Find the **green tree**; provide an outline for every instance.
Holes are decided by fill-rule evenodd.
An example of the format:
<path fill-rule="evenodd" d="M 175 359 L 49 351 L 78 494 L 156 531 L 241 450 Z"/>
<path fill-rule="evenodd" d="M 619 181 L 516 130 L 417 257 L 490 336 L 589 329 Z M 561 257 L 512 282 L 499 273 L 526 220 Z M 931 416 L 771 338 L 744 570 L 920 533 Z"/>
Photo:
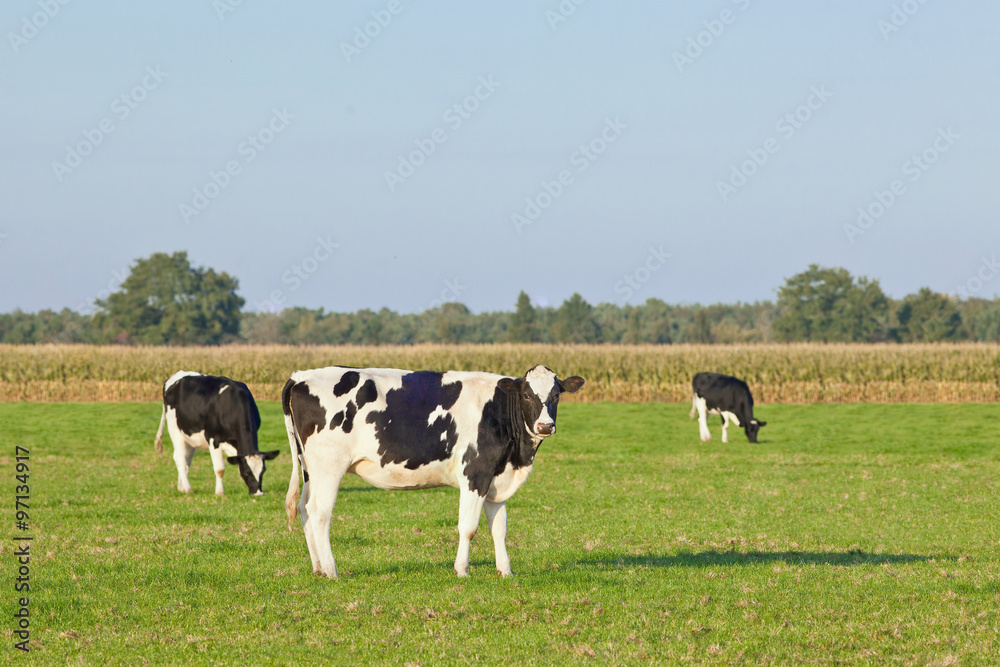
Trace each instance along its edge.
<path fill-rule="evenodd" d="M 979 341 L 994 342 L 1000 342 L 1000 302 L 994 302 L 980 312 L 975 321 L 975 339 Z"/>
<path fill-rule="evenodd" d="M 537 326 L 535 309 L 532 305 L 529 296 L 522 290 L 519 294 L 516 305 L 516 311 L 511 315 L 508 333 L 508 337 L 511 342 L 537 342 L 541 339 Z"/>
<path fill-rule="evenodd" d="M 467 323 L 472 317 L 471 313 L 465 305 L 457 302 L 446 302 L 436 310 L 436 336 L 437 342 L 453 344 L 463 342 L 469 328 Z"/>
<path fill-rule="evenodd" d="M 156 253 L 147 258 L 136 260 L 120 289 L 98 303 L 97 324 L 119 331 L 118 341 L 147 344 L 217 344 L 235 339 L 239 333 L 241 313 L 245 300 L 237 295 L 238 279 L 203 267 L 191 267 L 186 251 L 172 254 Z"/>
<path fill-rule="evenodd" d="M 932 342 L 949 341 L 958 339 L 962 320 L 956 306 L 948 296 L 933 292 L 929 287 L 923 287 L 916 293 L 905 297 L 897 312 L 897 318 L 899 326 L 899 337 L 902 342 Z"/>
<path fill-rule="evenodd" d="M 886 337 L 889 302 L 877 281 L 862 277 L 856 281 L 845 268 L 824 268 L 812 263 L 806 271 L 792 276 L 778 292 L 778 315 L 772 325 L 775 338 L 780 341 L 860 342 L 882 340 Z"/>
<path fill-rule="evenodd" d="M 711 330 L 711 323 L 709 318 L 709 314 L 706 308 L 699 307 L 694 311 L 693 322 L 691 329 L 690 342 L 699 343 L 712 343 Z"/>
<path fill-rule="evenodd" d="M 556 342 L 577 343 L 594 343 L 600 340 L 600 327 L 593 315 L 593 308 L 579 293 L 575 293 L 562 304 L 557 311 L 552 333 Z"/>

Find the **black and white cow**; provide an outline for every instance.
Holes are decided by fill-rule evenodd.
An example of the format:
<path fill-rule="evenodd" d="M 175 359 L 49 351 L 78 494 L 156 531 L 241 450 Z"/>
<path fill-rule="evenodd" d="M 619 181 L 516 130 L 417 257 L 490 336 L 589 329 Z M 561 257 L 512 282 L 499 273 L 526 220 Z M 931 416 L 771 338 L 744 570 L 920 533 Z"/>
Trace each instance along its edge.
<path fill-rule="evenodd" d="M 178 491 L 185 493 L 192 493 L 187 474 L 196 449 L 209 450 L 216 475 L 216 495 L 223 495 L 223 478 L 226 461 L 237 465 L 251 495 L 262 495 L 262 482 L 265 469 L 265 461 L 274 459 L 280 451 L 259 452 L 257 434 L 260 424 L 260 416 L 253 397 L 246 384 L 224 377 L 210 376 L 188 371 L 178 371 L 165 382 L 163 390 L 163 405 L 161 420 L 154 444 L 157 452 L 163 453 L 162 438 L 165 424 L 174 446 L 174 459 L 178 472 Z"/>
<path fill-rule="evenodd" d="M 701 442 L 709 442 L 711 438 L 707 423 L 707 414 L 717 414 L 722 416 L 722 442 L 728 442 L 728 426 L 730 421 L 744 428 L 750 443 L 757 443 L 757 434 L 760 428 L 767 424 L 763 421 L 757 421 L 753 416 L 753 398 L 746 383 L 738 378 L 716 373 L 700 372 L 693 377 L 694 396 L 692 409 L 689 416 L 693 418 L 698 414 Z"/>
<path fill-rule="evenodd" d="M 556 431 L 556 412 L 561 393 L 578 391 L 585 381 L 577 376 L 559 380 L 554 372 L 539 364 L 519 379 L 480 372 L 445 372 L 335 367 L 294 372 L 283 389 L 282 402 L 293 460 L 293 467 L 286 503 L 290 529 L 298 511 L 315 572 L 335 579 L 337 571 L 330 544 L 331 517 L 341 480 L 349 472 L 382 489 L 417 489 L 450 486 L 460 489 L 459 544 L 454 567 L 457 575 L 468 576 L 469 548 L 484 508 L 494 542 L 497 570 L 504 577 L 512 573 L 505 545 L 507 522 L 505 503 L 530 475 L 539 444 Z M 299 464 L 303 479 L 302 495 L 299 499 Z"/>

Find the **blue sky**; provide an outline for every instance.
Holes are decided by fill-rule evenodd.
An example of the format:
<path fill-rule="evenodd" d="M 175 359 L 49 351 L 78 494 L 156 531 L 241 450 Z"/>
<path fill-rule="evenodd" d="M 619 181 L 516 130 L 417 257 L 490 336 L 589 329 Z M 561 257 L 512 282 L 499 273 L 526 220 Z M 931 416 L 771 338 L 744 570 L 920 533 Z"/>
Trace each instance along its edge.
<path fill-rule="evenodd" d="M 557 305 L 576 291 L 591 302 L 640 303 L 653 296 L 677 304 L 770 300 L 785 278 L 816 262 L 876 278 L 896 298 L 926 286 L 942 292 L 991 298 L 1000 293 L 997 182 L 1000 175 L 1000 50 L 993 43 L 1000 5 L 982 0 L 776 3 L 757 0 L 666 3 L 643 2 L 421 3 L 410 0 L 286 4 L 228 0 L 163 3 L 9 1 L 0 10 L 0 286 L 0 312 L 69 307 L 80 311 L 118 282 L 130 261 L 157 252 L 187 251 L 193 263 L 235 274 L 249 310 L 297 305 L 343 312 L 366 308 L 418 312 L 451 299 L 477 310 L 510 310 L 522 288 L 538 303 Z"/>

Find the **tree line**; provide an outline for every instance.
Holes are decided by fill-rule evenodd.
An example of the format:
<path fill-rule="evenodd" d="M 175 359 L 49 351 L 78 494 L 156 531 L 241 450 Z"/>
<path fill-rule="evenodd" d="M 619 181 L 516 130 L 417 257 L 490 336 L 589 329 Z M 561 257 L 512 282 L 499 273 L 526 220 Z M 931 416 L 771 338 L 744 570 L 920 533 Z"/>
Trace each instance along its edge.
<path fill-rule="evenodd" d="M 238 294 L 238 279 L 223 272 L 191 265 L 184 251 L 170 255 L 159 253 L 136 261 L 118 290 L 95 302 L 93 312 L 81 313 L 72 310 L 0 313 L 0 343 L 74 343 L 168 345 L 269 344 L 384 344 L 520 342 L 642 344 L 770 342 L 909 342 L 1000 341 L 1000 299 L 956 298 L 924 288 L 901 299 L 888 298 L 875 279 L 853 276 L 845 269 L 813 265 L 786 280 L 774 301 L 707 305 L 669 304 L 654 297 L 639 305 L 591 304 L 576 293 L 556 307 L 535 305 L 522 290 L 512 311 L 473 313 L 462 303 L 450 302 L 422 313 L 402 314 L 386 309 L 343 313 L 297 307 L 276 312 L 242 312 L 245 301 Z"/>

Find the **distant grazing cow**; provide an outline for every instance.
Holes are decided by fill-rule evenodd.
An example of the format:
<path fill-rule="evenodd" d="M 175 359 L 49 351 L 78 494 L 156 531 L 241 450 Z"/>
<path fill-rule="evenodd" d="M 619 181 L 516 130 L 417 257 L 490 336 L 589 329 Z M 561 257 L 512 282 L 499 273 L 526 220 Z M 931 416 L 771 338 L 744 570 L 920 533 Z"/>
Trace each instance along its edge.
<path fill-rule="evenodd" d="M 262 495 L 262 482 L 265 469 L 265 461 L 274 459 L 280 451 L 258 452 L 257 434 L 260 424 L 260 417 L 252 394 L 244 383 L 221 377 L 204 375 L 194 372 L 178 371 L 164 383 L 161 421 L 154 442 L 157 453 L 163 453 L 162 438 L 165 423 L 174 446 L 174 459 L 178 472 L 178 491 L 185 493 L 192 493 L 187 474 L 196 449 L 209 450 L 216 475 L 216 495 L 223 495 L 223 477 L 226 461 L 239 466 L 240 473 L 251 495 Z"/>
<path fill-rule="evenodd" d="M 560 381 L 554 372 L 539 364 L 519 379 L 478 372 L 438 372 L 334 367 L 294 372 L 284 388 L 281 400 L 294 462 L 286 503 L 290 529 L 297 510 L 301 520 L 315 573 L 333 577 L 338 576 L 330 544 L 330 522 L 341 479 L 349 471 L 381 489 L 416 489 L 450 486 L 460 489 L 458 530 L 460 538 L 454 569 L 459 576 L 468 576 L 469 548 L 484 508 L 494 543 L 497 571 L 504 576 L 512 574 L 505 544 L 507 525 L 505 501 L 528 479 L 539 444 L 556 431 L 556 412 L 561 393 L 578 391 L 585 381 L 575 376 Z M 303 479 L 302 497 L 299 501 L 299 464 Z"/>
<path fill-rule="evenodd" d="M 695 375 L 693 381 L 694 397 L 690 417 L 694 419 L 696 412 L 699 418 L 700 436 L 702 442 L 709 442 L 711 438 L 707 423 L 707 414 L 719 414 L 722 418 L 722 442 L 728 442 L 728 426 L 730 421 L 744 428 L 750 443 L 757 443 L 757 434 L 760 428 L 767 424 L 763 421 L 758 422 L 753 416 L 753 398 L 746 383 L 740 379 L 716 373 L 702 372 Z"/>

